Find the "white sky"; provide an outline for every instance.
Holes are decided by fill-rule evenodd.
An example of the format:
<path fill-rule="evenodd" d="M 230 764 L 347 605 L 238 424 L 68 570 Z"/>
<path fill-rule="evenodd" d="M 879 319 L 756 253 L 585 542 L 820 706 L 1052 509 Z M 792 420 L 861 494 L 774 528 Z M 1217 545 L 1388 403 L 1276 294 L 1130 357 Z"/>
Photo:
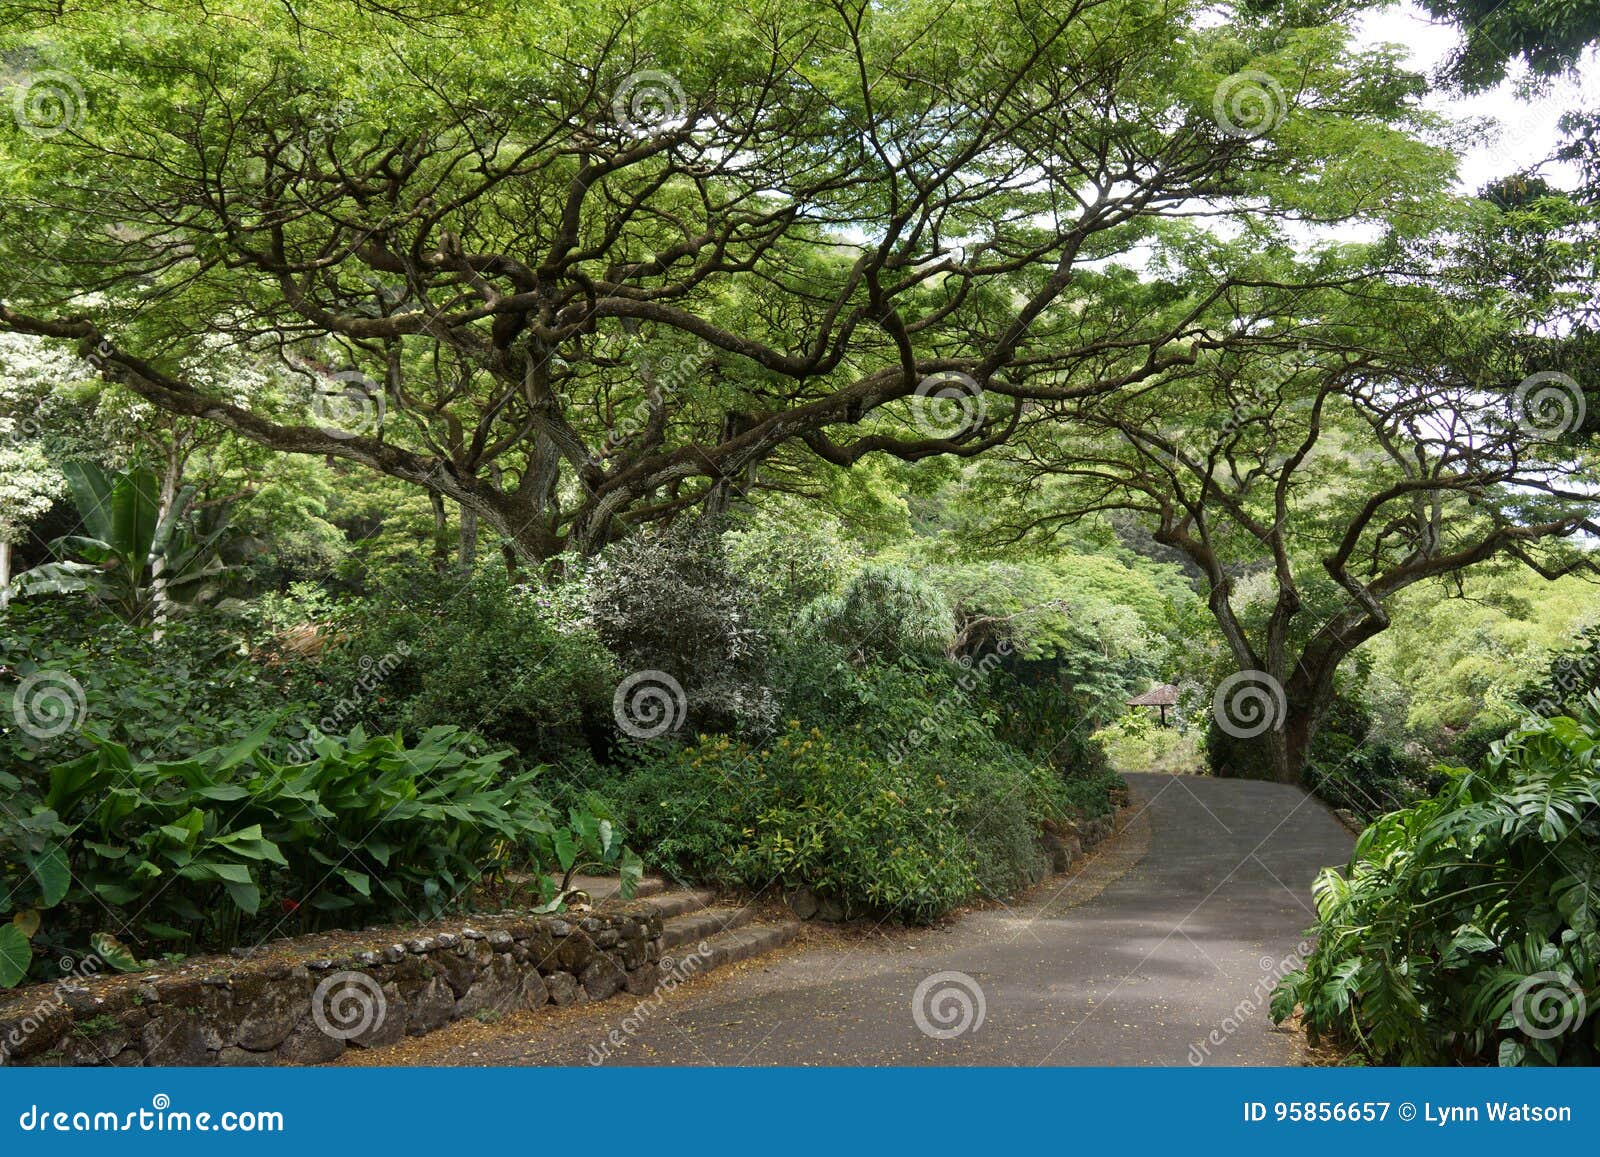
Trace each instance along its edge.
<path fill-rule="evenodd" d="M 1427 97 L 1424 105 L 1462 119 L 1493 118 L 1500 130 L 1489 140 L 1468 152 L 1461 161 L 1461 185 L 1465 191 L 1475 191 L 1491 179 L 1538 165 L 1549 157 L 1560 139 L 1557 123 L 1563 111 L 1600 105 L 1600 62 L 1591 50 L 1575 79 L 1560 81 L 1532 99 L 1520 95 L 1514 78 L 1492 91 L 1471 98 L 1453 97 L 1436 91 Z M 1455 48 L 1460 38 L 1453 26 L 1432 23 L 1425 13 L 1408 2 L 1367 14 L 1361 22 L 1359 41 L 1366 44 L 1395 43 L 1408 49 L 1411 66 L 1430 76 Z M 1570 187 L 1574 180 L 1570 166 L 1551 164 L 1540 170 L 1556 184 Z"/>

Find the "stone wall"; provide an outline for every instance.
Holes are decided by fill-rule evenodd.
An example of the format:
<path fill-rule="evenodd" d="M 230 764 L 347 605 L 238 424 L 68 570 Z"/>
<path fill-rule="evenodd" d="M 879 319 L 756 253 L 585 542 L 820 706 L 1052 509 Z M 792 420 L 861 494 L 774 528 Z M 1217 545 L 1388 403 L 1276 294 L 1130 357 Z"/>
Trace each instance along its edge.
<path fill-rule="evenodd" d="M 94 961 L 63 961 L 63 981 L 19 990 L 0 1001 L 0 1065 L 256 1065 L 317 1063 L 335 1059 L 348 1048 L 373 1048 L 432 1031 L 463 1017 L 495 1018 L 507 1012 L 607 998 L 622 990 L 645 996 L 655 988 L 661 963 L 662 916 L 646 905 L 577 916 L 495 916 L 442 922 L 424 937 L 394 942 L 379 930 L 297 938 L 231 957 L 206 957 L 131 975 L 109 974 Z"/>
<path fill-rule="evenodd" d="M 1080 819 L 1074 822 L 1046 822 L 1043 833 L 1043 842 L 1051 858 L 1051 870 L 1058 873 L 1068 871 L 1072 863 L 1112 834 L 1115 830 L 1117 815 Z M 1125 794 L 1118 806 L 1126 806 Z"/>

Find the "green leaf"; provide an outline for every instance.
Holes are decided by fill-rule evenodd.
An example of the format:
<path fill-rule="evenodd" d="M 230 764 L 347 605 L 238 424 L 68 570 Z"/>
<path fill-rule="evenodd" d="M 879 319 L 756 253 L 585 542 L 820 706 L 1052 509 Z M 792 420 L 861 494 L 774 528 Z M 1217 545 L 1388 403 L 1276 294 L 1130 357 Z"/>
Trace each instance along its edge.
<path fill-rule="evenodd" d="M 90 938 L 90 947 L 94 953 L 112 967 L 123 972 L 139 971 L 142 967 L 131 951 L 114 935 L 103 931 L 94 933 Z"/>
<path fill-rule="evenodd" d="M 225 888 L 235 905 L 248 915 L 255 915 L 260 906 L 260 891 L 254 883 L 242 883 L 230 881 L 225 883 Z"/>
<path fill-rule="evenodd" d="M 170 925 L 155 921 L 144 921 L 141 925 L 142 930 L 149 935 L 163 940 L 180 941 L 189 939 L 190 933 Z"/>
<path fill-rule="evenodd" d="M 557 829 L 552 835 L 552 841 L 558 864 L 564 873 L 570 870 L 576 859 L 580 848 L 568 829 Z"/>
<path fill-rule="evenodd" d="M 641 859 L 629 849 L 622 852 L 620 867 L 619 889 L 623 899 L 630 899 L 634 897 L 639 883 L 642 878 L 644 865 Z"/>
<path fill-rule="evenodd" d="M 66 895 L 71 883 L 71 874 L 68 867 L 66 853 L 60 844 L 51 844 L 38 854 L 26 857 L 27 864 L 41 890 L 41 907 L 49 908 L 59 903 Z"/>
<path fill-rule="evenodd" d="M 235 884 L 253 884 L 254 877 L 249 867 L 243 864 L 220 862 L 209 862 L 203 865 L 196 865 L 213 873 L 215 877 L 226 883 Z"/>
<path fill-rule="evenodd" d="M 32 960 L 32 949 L 28 939 L 13 923 L 0 925 L 0 988 L 14 987 L 25 977 Z"/>

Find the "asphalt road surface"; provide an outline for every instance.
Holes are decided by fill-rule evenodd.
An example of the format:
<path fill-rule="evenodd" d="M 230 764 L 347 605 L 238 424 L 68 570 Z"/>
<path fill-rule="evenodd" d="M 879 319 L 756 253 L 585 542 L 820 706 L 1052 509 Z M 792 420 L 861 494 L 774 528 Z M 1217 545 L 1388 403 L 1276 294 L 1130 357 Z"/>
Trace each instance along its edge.
<path fill-rule="evenodd" d="M 403 1057 L 371 1054 L 372 1063 L 436 1064 L 897 1065 L 1268 1065 L 1296 1063 L 1299 1038 L 1270 1024 L 1266 1001 L 1279 974 L 1296 965 L 1304 932 L 1313 921 L 1309 886 L 1319 868 L 1346 862 L 1353 839 L 1320 803 L 1292 786 L 1201 777 L 1130 775 L 1141 813 L 1070 879 L 1054 877 L 1014 906 L 971 912 L 937 929 L 864 939 L 822 934 L 775 955 L 703 977 L 656 1001 L 625 997 L 556 1014 L 520 1014 L 499 1025 L 466 1025 L 407 1043 Z"/>

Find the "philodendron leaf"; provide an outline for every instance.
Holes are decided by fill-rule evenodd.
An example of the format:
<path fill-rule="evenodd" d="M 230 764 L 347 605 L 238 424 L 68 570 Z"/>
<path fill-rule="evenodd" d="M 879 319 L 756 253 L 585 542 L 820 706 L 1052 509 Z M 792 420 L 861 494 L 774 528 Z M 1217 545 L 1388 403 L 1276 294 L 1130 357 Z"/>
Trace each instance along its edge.
<path fill-rule="evenodd" d="M 142 966 L 130 950 L 114 935 L 103 931 L 92 934 L 90 938 L 90 946 L 93 952 L 110 966 L 121 972 L 130 972 L 139 971 Z"/>
<path fill-rule="evenodd" d="M 254 883 L 246 882 L 226 881 L 224 886 L 230 897 L 238 908 L 248 915 L 255 915 L 259 908 L 261 899 L 259 889 Z"/>
<path fill-rule="evenodd" d="M 632 899 L 643 876 L 643 864 L 639 857 L 630 850 L 624 849 L 621 857 L 619 886 L 622 899 Z"/>
<path fill-rule="evenodd" d="M 55 906 L 64 898 L 71 884 L 71 876 L 67 863 L 66 855 L 60 844 L 50 844 L 37 854 L 26 857 L 28 866 L 40 888 L 41 896 L 41 906 L 47 908 Z"/>
<path fill-rule="evenodd" d="M 571 832 L 565 829 L 557 829 L 553 834 L 553 844 L 559 866 L 563 872 L 570 871 L 577 857 L 579 849 L 578 843 L 573 839 Z"/>
<path fill-rule="evenodd" d="M 41 918 L 38 910 L 30 908 L 21 910 L 15 913 L 12 919 L 12 923 L 27 939 L 31 940 L 41 926 Z"/>
<path fill-rule="evenodd" d="M 0 988 L 14 987 L 25 977 L 32 958 L 32 950 L 27 937 L 13 924 L 0 925 Z"/>

